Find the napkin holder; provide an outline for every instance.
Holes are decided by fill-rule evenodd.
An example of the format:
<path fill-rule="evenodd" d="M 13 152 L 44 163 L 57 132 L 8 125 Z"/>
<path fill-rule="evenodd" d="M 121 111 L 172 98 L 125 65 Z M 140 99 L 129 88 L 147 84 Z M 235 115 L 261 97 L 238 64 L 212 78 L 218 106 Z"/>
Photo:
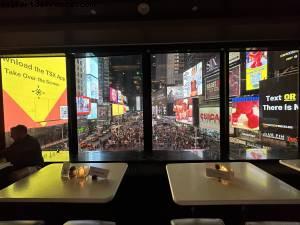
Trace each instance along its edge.
<path fill-rule="evenodd" d="M 108 169 L 105 169 L 91 166 L 89 170 L 89 176 L 90 174 L 93 178 L 97 178 L 98 177 L 106 179 L 108 177 L 109 171 Z"/>
<path fill-rule="evenodd" d="M 223 165 L 216 164 L 215 168 L 206 168 L 206 175 L 207 177 L 211 177 L 218 178 L 220 180 L 230 180 L 234 177 L 234 173 L 232 169 Z"/>

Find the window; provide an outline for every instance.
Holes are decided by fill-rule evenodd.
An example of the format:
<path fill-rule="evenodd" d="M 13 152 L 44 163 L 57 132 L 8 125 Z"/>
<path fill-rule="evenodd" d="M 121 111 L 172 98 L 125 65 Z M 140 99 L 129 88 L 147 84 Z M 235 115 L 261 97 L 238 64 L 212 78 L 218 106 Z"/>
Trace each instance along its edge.
<path fill-rule="evenodd" d="M 220 150 L 220 146 L 219 142 L 220 138 L 220 115 L 219 104 L 220 66 L 220 58 L 219 53 L 171 53 L 152 55 L 151 69 L 152 77 L 152 123 L 153 135 L 152 139 L 153 145 L 153 150 L 185 151 L 197 154 L 200 158 L 207 159 L 219 159 Z"/>
<path fill-rule="evenodd" d="M 136 55 L 130 56 L 94 57 L 78 58 L 75 62 L 76 64 L 81 63 L 85 69 L 82 74 L 76 73 L 76 80 L 81 81 L 81 85 L 77 86 L 82 88 L 76 90 L 78 138 L 79 142 L 79 149 L 82 151 L 89 151 L 93 150 L 106 151 L 143 150 L 143 124 L 142 91 L 142 79 L 141 56 Z M 80 75 L 84 78 L 79 80 Z"/>
<path fill-rule="evenodd" d="M 254 50 L 256 51 L 234 52 L 230 52 L 229 57 L 229 66 L 230 128 L 230 158 L 235 159 L 260 159 L 297 158 L 298 149 L 299 99 L 299 50 L 281 51 L 270 51 Z"/>
<path fill-rule="evenodd" d="M 4 115 L 6 146 L 9 146 L 12 142 L 10 135 L 10 129 L 19 124 L 25 125 L 28 129 L 29 134 L 37 138 L 42 148 L 45 161 L 53 160 L 57 161 L 62 160 L 68 160 L 68 116 L 67 111 L 68 107 L 67 100 L 66 61 L 66 57 L 35 57 L 13 58 L 1 58 L 1 73 L 3 93 Z"/>

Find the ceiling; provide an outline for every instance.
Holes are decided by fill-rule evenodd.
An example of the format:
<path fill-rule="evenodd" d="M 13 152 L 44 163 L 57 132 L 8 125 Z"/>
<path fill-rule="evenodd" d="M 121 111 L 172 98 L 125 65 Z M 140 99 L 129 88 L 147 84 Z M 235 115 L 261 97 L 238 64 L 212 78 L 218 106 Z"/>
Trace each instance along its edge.
<path fill-rule="evenodd" d="M 215 0 L 211 1 L 205 0 L 147 0 L 143 1 L 131 0 L 72 0 L 73 7 L 69 5 L 65 2 L 71 2 L 66 0 L 1 0 L 0 5 L 0 24 L 20 24 L 28 23 L 32 24 L 45 23 L 99 22 L 104 21 L 122 21 L 126 20 L 130 21 L 151 20 L 189 19 L 230 17 L 233 18 L 248 17 L 255 18 L 259 17 L 263 18 L 278 17 L 291 17 L 299 15 L 300 2 L 295 0 L 276 1 L 264 0 L 240 1 L 242 0 Z M 149 13 L 145 15 L 141 15 L 137 9 L 138 5 L 143 2 L 147 3 L 150 7 Z M 37 5 L 41 3 L 42 1 L 43 5 Z"/>

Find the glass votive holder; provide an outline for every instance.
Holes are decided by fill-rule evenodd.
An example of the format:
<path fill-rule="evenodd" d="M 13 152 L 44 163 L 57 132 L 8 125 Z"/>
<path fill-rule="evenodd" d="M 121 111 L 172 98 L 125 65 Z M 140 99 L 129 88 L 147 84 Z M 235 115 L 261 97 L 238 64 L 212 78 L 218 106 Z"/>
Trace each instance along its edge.
<path fill-rule="evenodd" d="M 88 176 L 89 172 L 89 166 L 78 166 L 76 172 L 76 178 L 84 178 Z"/>

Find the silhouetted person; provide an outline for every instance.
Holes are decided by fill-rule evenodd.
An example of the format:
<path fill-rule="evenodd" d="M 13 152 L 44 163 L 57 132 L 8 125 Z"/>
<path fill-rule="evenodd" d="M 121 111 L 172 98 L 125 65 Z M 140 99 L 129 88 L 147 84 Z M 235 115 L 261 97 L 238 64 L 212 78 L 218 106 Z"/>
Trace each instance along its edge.
<path fill-rule="evenodd" d="M 27 127 L 23 125 L 18 125 L 11 128 L 11 136 L 14 141 L 14 143 L 9 146 L 3 153 L 0 153 L 2 157 L 6 158 L 6 160 L 12 163 L 14 167 L 14 171 L 11 176 L 11 181 L 15 181 L 24 177 L 36 171 L 43 166 L 43 160 L 40 143 L 33 137 L 27 134 Z"/>

